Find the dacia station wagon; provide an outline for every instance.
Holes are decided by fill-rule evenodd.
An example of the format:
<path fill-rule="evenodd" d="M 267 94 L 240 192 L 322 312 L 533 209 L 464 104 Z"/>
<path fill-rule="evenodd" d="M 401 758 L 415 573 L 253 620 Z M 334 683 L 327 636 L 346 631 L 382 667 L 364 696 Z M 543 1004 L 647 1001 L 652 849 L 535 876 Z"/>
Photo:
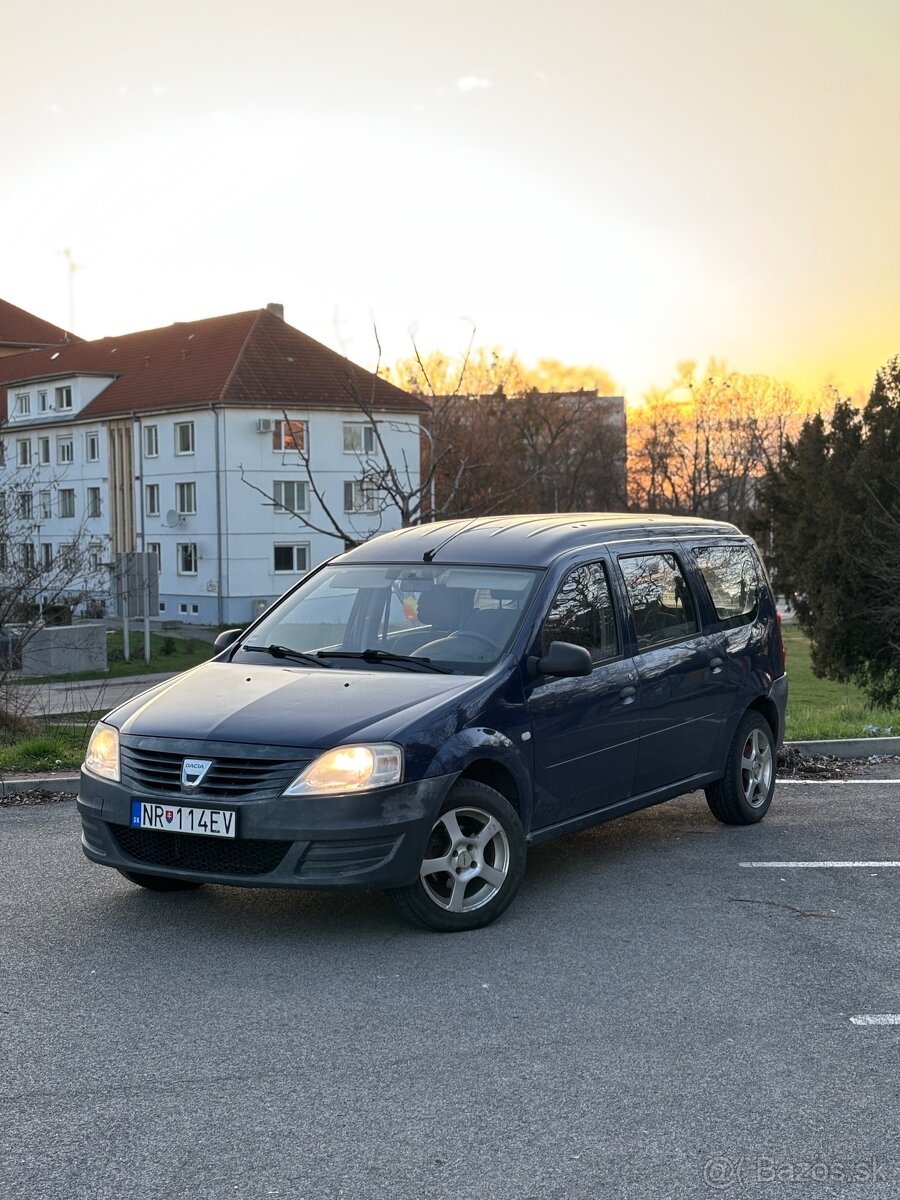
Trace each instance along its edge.
<path fill-rule="evenodd" d="M 760 821 L 772 802 L 787 696 L 783 651 L 773 592 L 753 541 L 727 522 L 645 515 L 565 514 L 459 520 L 407 528 L 375 538 L 315 568 L 247 629 L 220 633 L 213 659 L 118 706 L 96 726 L 87 749 L 78 795 L 84 853 L 144 888 L 168 892 L 212 883 L 256 887 L 384 889 L 414 924 L 438 931 L 469 931 L 494 921 L 513 900 L 524 875 L 527 847 L 702 788 L 715 818 L 738 826 Z"/>

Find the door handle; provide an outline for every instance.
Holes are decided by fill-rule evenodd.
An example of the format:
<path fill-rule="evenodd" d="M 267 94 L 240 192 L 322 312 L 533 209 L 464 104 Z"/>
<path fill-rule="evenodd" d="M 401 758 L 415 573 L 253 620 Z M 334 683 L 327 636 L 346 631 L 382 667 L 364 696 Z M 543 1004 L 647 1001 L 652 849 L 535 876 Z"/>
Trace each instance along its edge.
<path fill-rule="evenodd" d="M 712 674 L 716 674 L 721 673 L 721 668 L 722 670 L 724 660 L 718 656 L 711 659 L 709 663 L 710 670 Z"/>
<path fill-rule="evenodd" d="M 632 686 L 626 686 L 619 691 L 620 698 L 624 704 L 629 704 L 633 702 L 636 696 L 636 688 Z"/>

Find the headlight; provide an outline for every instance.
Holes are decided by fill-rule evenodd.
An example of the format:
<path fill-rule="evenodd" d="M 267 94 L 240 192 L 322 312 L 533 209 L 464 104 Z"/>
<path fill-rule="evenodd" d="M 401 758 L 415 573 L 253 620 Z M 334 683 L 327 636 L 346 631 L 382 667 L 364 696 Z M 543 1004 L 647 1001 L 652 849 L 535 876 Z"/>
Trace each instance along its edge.
<path fill-rule="evenodd" d="M 117 729 L 100 721 L 94 729 L 87 747 L 84 764 L 86 769 L 95 775 L 115 781 L 120 780 L 119 759 L 119 734 Z"/>
<path fill-rule="evenodd" d="M 298 775 L 285 791 L 284 795 L 303 795 L 351 792 L 369 790 L 398 782 L 402 779 L 403 757 L 401 748 L 392 744 L 342 746 L 326 752 L 316 759 Z"/>

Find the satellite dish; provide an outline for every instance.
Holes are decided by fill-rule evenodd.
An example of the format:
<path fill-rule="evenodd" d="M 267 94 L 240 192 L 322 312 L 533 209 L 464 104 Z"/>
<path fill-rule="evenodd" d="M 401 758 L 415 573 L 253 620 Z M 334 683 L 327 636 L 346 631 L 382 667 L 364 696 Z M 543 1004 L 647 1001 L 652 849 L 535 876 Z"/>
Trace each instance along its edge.
<path fill-rule="evenodd" d="M 164 524 L 169 528 L 176 528 L 180 523 L 180 519 L 176 510 L 172 509 L 167 511 Z"/>

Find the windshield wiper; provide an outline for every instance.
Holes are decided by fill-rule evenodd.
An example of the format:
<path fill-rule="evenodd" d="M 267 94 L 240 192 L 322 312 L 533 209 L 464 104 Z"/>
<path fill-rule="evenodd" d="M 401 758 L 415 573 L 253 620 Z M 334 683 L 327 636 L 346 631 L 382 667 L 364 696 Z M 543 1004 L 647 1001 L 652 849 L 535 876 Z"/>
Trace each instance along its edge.
<path fill-rule="evenodd" d="M 321 650 L 316 653 L 321 657 L 352 659 L 359 659 L 367 662 L 412 663 L 432 671 L 442 673 L 452 673 L 449 669 L 435 665 L 428 657 L 404 655 L 370 648 L 362 651 L 335 651 Z"/>
<path fill-rule="evenodd" d="M 319 657 L 278 644 L 262 645 L 255 645 L 245 644 L 240 647 L 241 650 L 266 653 L 273 657 L 305 662 L 321 667 L 329 668 L 330 664 L 326 663 Z"/>

